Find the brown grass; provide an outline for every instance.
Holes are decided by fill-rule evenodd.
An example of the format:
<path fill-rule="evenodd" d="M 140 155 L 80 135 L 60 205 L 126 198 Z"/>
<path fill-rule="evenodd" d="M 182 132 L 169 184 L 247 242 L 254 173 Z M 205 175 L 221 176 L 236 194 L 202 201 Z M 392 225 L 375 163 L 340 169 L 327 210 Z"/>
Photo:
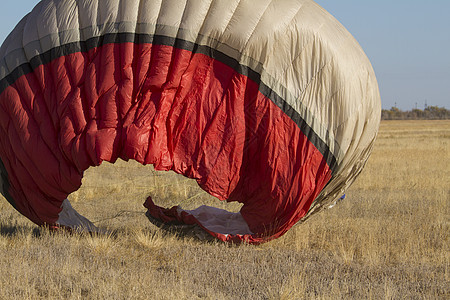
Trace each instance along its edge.
<path fill-rule="evenodd" d="M 365 299 L 448 299 L 450 295 L 449 209 L 450 191 L 450 121 L 383 121 L 373 154 L 361 176 L 347 193 L 347 198 L 332 209 L 319 213 L 303 224 L 296 226 L 280 239 L 260 246 L 232 246 L 216 242 L 203 242 L 193 238 L 162 231 L 149 223 L 144 214 L 143 202 L 150 193 L 158 204 L 168 206 L 180 203 L 188 209 L 204 203 L 238 211 L 239 206 L 219 202 L 199 190 L 195 183 L 170 173 L 161 173 L 134 163 L 119 162 L 114 165 L 107 164 L 87 171 L 82 189 L 70 197 L 73 206 L 97 225 L 110 230 L 109 234 L 96 235 L 53 233 L 38 228 L 11 208 L 5 200 L 0 202 L 0 299 L 292 299 L 331 299 L 342 298 Z"/>

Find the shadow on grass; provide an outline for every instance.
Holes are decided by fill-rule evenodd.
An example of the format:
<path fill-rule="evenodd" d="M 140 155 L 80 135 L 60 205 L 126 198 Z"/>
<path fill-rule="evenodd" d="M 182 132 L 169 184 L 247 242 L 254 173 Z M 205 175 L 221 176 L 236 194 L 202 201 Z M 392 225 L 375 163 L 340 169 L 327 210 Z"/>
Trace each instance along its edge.
<path fill-rule="evenodd" d="M 182 223 L 177 222 L 167 223 L 161 221 L 155 218 L 148 212 L 146 212 L 146 216 L 151 223 L 162 230 L 166 233 L 175 235 L 181 238 L 193 238 L 199 241 L 205 242 L 209 242 L 218 241 L 216 239 L 205 231 L 198 225 L 189 225 Z"/>
<path fill-rule="evenodd" d="M 41 237 L 43 228 L 35 227 L 36 228 L 31 228 L 28 226 L 22 225 L 18 225 L 4 224 L 0 223 L 0 236 L 11 237 L 11 236 L 15 236 L 21 233 L 29 232 L 31 230 L 33 237 Z"/>
<path fill-rule="evenodd" d="M 17 224 L 5 223 L 0 222 L 0 236 L 7 237 L 13 237 L 22 234 L 31 234 L 33 238 L 39 238 L 49 233 L 52 234 L 63 234 L 87 236 L 107 236 L 115 239 L 129 234 L 128 230 L 117 229 L 115 230 L 99 228 L 98 232 L 79 231 L 73 230 L 67 227 L 51 228 L 43 226 L 34 226 Z M 146 215 L 151 224 L 155 225 L 158 228 L 166 235 L 173 235 L 180 239 L 187 239 L 192 238 L 201 242 L 216 242 L 217 240 L 197 225 L 188 225 L 179 223 L 168 224 L 155 219 L 148 213 Z"/>

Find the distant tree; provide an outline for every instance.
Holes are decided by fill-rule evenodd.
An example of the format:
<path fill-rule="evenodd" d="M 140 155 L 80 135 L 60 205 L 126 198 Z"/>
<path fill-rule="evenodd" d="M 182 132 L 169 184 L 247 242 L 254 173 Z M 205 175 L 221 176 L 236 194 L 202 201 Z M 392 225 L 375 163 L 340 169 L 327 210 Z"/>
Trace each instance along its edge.
<path fill-rule="evenodd" d="M 425 115 L 423 111 L 419 109 L 416 108 L 411 111 L 411 119 L 423 119 Z"/>
<path fill-rule="evenodd" d="M 448 118 L 449 112 L 449 111 L 442 107 L 442 108 L 435 106 L 427 106 L 429 107 L 425 108 L 425 113 L 428 114 L 430 119 L 443 119 Z"/>
<path fill-rule="evenodd" d="M 443 107 L 433 106 L 428 106 L 423 110 L 415 108 L 410 111 L 402 111 L 396 107 L 392 107 L 388 110 L 383 109 L 381 113 L 381 120 L 405 120 L 428 119 L 432 120 L 435 119 L 450 119 L 450 111 Z"/>

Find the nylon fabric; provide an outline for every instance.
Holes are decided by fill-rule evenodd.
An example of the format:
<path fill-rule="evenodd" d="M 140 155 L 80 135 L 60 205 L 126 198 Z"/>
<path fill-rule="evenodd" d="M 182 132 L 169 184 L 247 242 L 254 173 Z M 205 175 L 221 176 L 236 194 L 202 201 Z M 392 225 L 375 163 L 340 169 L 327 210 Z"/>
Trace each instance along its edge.
<path fill-rule="evenodd" d="M 144 164 L 153 164 L 157 170 L 171 170 L 196 180 L 205 191 L 222 200 L 243 202 L 244 206 L 240 213 L 253 234 L 219 234 L 203 228 L 221 240 L 260 243 L 280 236 L 301 219 L 318 211 L 339 197 L 360 172 L 371 151 L 378 127 L 381 109 L 375 76 L 368 60 L 355 40 L 335 19 L 311 0 L 260 1 L 256 4 L 244 1 L 162 1 L 43 0 L 17 26 L 0 49 L 0 156 L 8 182 L 6 191 L 18 210 L 37 224 L 56 224 L 65 198 L 80 187 L 83 173 L 87 168 L 109 161 L 134 159 Z M 172 211 L 159 208 L 149 199 L 145 204 L 150 212 L 163 219 L 164 212 L 176 218 Z M 201 223 L 186 211 L 181 221 Z"/>

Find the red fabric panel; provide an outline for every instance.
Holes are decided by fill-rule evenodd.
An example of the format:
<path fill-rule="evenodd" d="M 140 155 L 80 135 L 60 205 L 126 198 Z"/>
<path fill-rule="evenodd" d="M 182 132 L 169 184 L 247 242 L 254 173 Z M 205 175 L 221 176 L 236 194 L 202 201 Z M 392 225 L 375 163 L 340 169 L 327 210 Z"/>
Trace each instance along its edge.
<path fill-rule="evenodd" d="M 201 188 L 220 199 L 245 203 L 241 212 L 252 231 L 258 233 L 252 238 L 266 240 L 280 236 L 306 214 L 312 202 L 331 177 L 331 172 L 319 151 L 312 145 L 294 122 L 281 111 L 274 103 L 259 92 L 257 84 L 228 66 L 205 55 L 159 45 L 138 45 L 128 44 L 109 44 L 85 53 L 77 53 L 59 58 L 27 75 L 23 76 L 0 95 L 0 154 L 10 177 L 10 192 L 22 213 L 38 224 L 56 222 L 62 201 L 80 186 L 83 172 L 90 166 L 99 165 L 104 160 L 114 162 L 117 158 L 134 159 L 144 164 L 153 164 L 157 170 L 171 170 L 197 180 Z"/>

